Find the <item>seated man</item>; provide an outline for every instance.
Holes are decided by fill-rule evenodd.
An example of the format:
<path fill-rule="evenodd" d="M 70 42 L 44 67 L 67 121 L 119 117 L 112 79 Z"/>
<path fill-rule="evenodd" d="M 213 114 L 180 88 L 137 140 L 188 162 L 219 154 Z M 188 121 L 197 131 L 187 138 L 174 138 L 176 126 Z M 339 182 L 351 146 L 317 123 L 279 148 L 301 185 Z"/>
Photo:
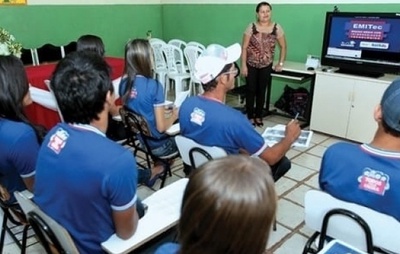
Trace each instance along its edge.
<path fill-rule="evenodd" d="M 105 137 L 110 107 L 114 102 L 114 92 L 110 77 L 110 68 L 102 57 L 91 52 L 75 52 L 68 55 L 59 62 L 51 80 L 51 86 L 66 123 L 60 123 L 50 131 L 43 142 L 38 156 L 36 168 L 36 182 L 34 187 L 35 201 L 43 211 L 67 229 L 74 240 L 80 253 L 102 253 L 101 243 L 115 233 L 122 239 L 126 239 L 134 235 L 138 222 L 138 215 L 136 209 L 137 196 L 136 192 L 137 178 L 137 170 L 135 161 L 130 151 Z"/>
<path fill-rule="evenodd" d="M 284 156 L 300 134 L 300 127 L 297 120 L 290 121 L 286 128 L 286 134 L 284 139 L 280 142 L 269 148 L 263 138 L 253 127 L 246 117 L 240 112 L 224 104 L 223 102 L 227 92 L 234 88 L 235 77 L 239 74 L 239 70 L 235 66 L 234 62 L 238 60 L 241 54 L 241 48 L 239 44 L 235 44 L 227 48 L 214 44 L 208 47 L 197 60 L 195 66 L 195 75 L 201 82 L 205 91 L 203 95 L 191 97 L 185 100 L 182 105 L 179 112 L 179 118 L 182 135 L 187 137 L 203 145 L 212 146 L 218 146 L 226 150 L 227 154 L 232 154 L 245 153 L 251 155 L 258 156 L 265 161 L 271 166 L 273 177 L 275 181 L 285 174 L 290 168 L 292 163 Z"/>
<path fill-rule="evenodd" d="M 374 118 L 378 124 L 378 127 L 372 142 L 368 144 L 356 144 L 341 142 L 334 144 L 327 149 L 322 160 L 319 178 L 320 188 L 335 197 L 342 200 L 359 204 L 392 216 L 400 221 L 400 192 L 396 189 L 400 182 L 400 78 L 391 84 L 384 93 L 379 106 L 377 106 L 374 112 Z"/>

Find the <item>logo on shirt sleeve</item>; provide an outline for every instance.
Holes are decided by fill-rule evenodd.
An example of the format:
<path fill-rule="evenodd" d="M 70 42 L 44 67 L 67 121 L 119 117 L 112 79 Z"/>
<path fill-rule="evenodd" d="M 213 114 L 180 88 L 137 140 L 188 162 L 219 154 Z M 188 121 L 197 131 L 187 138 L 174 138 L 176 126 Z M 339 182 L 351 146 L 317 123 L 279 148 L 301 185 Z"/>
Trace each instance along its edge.
<path fill-rule="evenodd" d="M 358 177 L 359 187 L 359 189 L 378 194 L 383 196 L 385 193 L 385 191 L 390 189 L 389 179 L 390 179 L 388 175 L 380 171 L 374 170 L 370 168 L 365 168 L 362 175 Z"/>
<path fill-rule="evenodd" d="M 197 107 L 196 106 L 191 114 L 191 119 L 190 121 L 201 126 L 205 120 L 205 112 Z"/>
<path fill-rule="evenodd" d="M 133 88 L 130 93 L 130 98 L 132 99 L 137 98 L 137 92 L 136 88 Z"/>
<path fill-rule="evenodd" d="M 50 138 L 49 142 L 47 146 L 57 154 L 59 154 L 64 147 L 69 136 L 69 135 L 64 129 L 60 128 L 50 137 Z"/>

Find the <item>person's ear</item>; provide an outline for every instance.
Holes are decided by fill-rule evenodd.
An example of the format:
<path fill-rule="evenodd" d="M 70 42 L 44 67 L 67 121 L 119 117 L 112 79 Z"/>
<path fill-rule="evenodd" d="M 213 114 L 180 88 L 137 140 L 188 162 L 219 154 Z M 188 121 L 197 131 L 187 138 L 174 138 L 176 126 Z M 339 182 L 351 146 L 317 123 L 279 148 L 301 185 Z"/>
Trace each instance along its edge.
<path fill-rule="evenodd" d="M 379 123 L 380 122 L 382 121 L 382 109 L 381 105 L 377 105 L 374 110 L 374 117 L 375 121 Z"/>
<path fill-rule="evenodd" d="M 113 93 L 110 92 L 112 91 L 108 91 L 106 95 L 106 101 L 105 101 L 110 107 L 114 104 L 115 100 L 115 94 Z"/>

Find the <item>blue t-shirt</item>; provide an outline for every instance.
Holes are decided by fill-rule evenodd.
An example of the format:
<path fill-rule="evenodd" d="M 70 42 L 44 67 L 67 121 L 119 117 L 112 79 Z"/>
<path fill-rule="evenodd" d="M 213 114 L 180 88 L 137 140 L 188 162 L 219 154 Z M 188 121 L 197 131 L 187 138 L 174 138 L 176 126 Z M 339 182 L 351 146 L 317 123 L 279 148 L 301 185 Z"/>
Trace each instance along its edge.
<path fill-rule="evenodd" d="M 178 254 L 178 253 L 180 249 L 180 245 L 176 243 L 165 243 L 158 248 L 154 254 Z"/>
<path fill-rule="evenodd" d="M 14 195 L 13 196 L 14 191 L 22 191 L 26 189 L 26 187 L 22 179 L 23 178 L 31 177 L 35 175 L 35 167 L 39 146 L 36 135 L 32 127 L 25 123 L 21 122 L 11 121 L 0 117 L 0 183 L 7 189 L 10 194 L 10 199 L 7 203 L 12 203 L 16 202 Z"/>
<path fill-rule="evenodd" d="M 200 144 L 208 146 L 217 146 L 222 148 L 229 154 L 238 154 L 240 149 L 246 150 L 249 154 L 258 156 L 268 147 L 262 137 L 253 127 L 244 115 L 240 112 L 226 105 L 219 101 L 210 99 L 202 96 L 195 96 L 186 99 L 181 106 L 179 113 L 179 119 L 181 134 L 195 141 Z"/>
<path fill-rule="evenodd" d="M 400 153 L 380 150 L 372 147 L 366 144 L 360 145 L 348 143 L 340 142 L 329 147 L 324 154 L 322 161 L 319 179 L 320 188 L 338 199 L 362 205 L 385 214 L 390 215 L 400 221 L 400 189 L 397 188 L 400 184 Z"/>
<path fill-rule="evenodd" d="M 135 205 L 137 197 L 136 192 L 138 174 L 134 157 L 128 150 L 106 138 L 104 134 L 94 127 L 89 125 L 72 125 L 61 123 L 54 127 L 45 138 L 39 152 L 36 169 L 36 179 L 34 191 L 35 196 L 34 200 L 43 211 L 67 229 L 74 240 L 80 253 L 102 253 L 101 243 L 109 238 L 115 231 L 112 216 L 112 211 L 123 211 Z"/>
<path fill-rule="evenodd" d="M 166 134 L 161 133 L 157 130 L 156 125 L 156 121 L 154 111 L 155 107 L 164 106 L 165 102 L 163 86 L 157 81 L 155 79 L 147 78 L 138 74 L 134 80 L 134 84 L 130 92 L 129 98 L 126 103 L 126 106 L 130 109 L 144 117 L 147 121 L 149 125 L 152 135 L 156 138 L 160 138 L 165 137 Z M 119 93 L 122 98 L 123 95 L 126 88 L 127 77 L 120 81 L 122 82 L 119 87 Z M 153 149 L 163 145 L 166 140 L 159 141 L 159 142 L 150 140 L 149 144 L 151 147 Z"/>

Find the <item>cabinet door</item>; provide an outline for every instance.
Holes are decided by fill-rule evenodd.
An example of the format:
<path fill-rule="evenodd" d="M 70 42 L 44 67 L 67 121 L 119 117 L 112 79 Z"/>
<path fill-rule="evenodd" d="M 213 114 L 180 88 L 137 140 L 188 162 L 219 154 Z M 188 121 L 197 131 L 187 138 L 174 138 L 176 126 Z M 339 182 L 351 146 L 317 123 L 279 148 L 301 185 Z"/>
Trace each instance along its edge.
<path fill-rule="evenodd" d="M 341 137 L 345 137 L 346 135 L 351 103 L 351 97 L 354 84 L 354 80 L 330 74 L 321 73 L 317 73 L 314 91 L 310 127 L 313 130 L 322 132 Z"/>
<path fill-rule="evenodd" d="M 374 110 L 377 105 L 379 105 L 382 96 L 385 90 L 389 84 L 380 82 L 373 81 L 355 80 L 354 92 L 352 100 L 349 121 L 347 136 L 348 139 L 353 140 L 364 143 L 371 141 L 377 128 L 377 124 L 374 118 Z"/>

